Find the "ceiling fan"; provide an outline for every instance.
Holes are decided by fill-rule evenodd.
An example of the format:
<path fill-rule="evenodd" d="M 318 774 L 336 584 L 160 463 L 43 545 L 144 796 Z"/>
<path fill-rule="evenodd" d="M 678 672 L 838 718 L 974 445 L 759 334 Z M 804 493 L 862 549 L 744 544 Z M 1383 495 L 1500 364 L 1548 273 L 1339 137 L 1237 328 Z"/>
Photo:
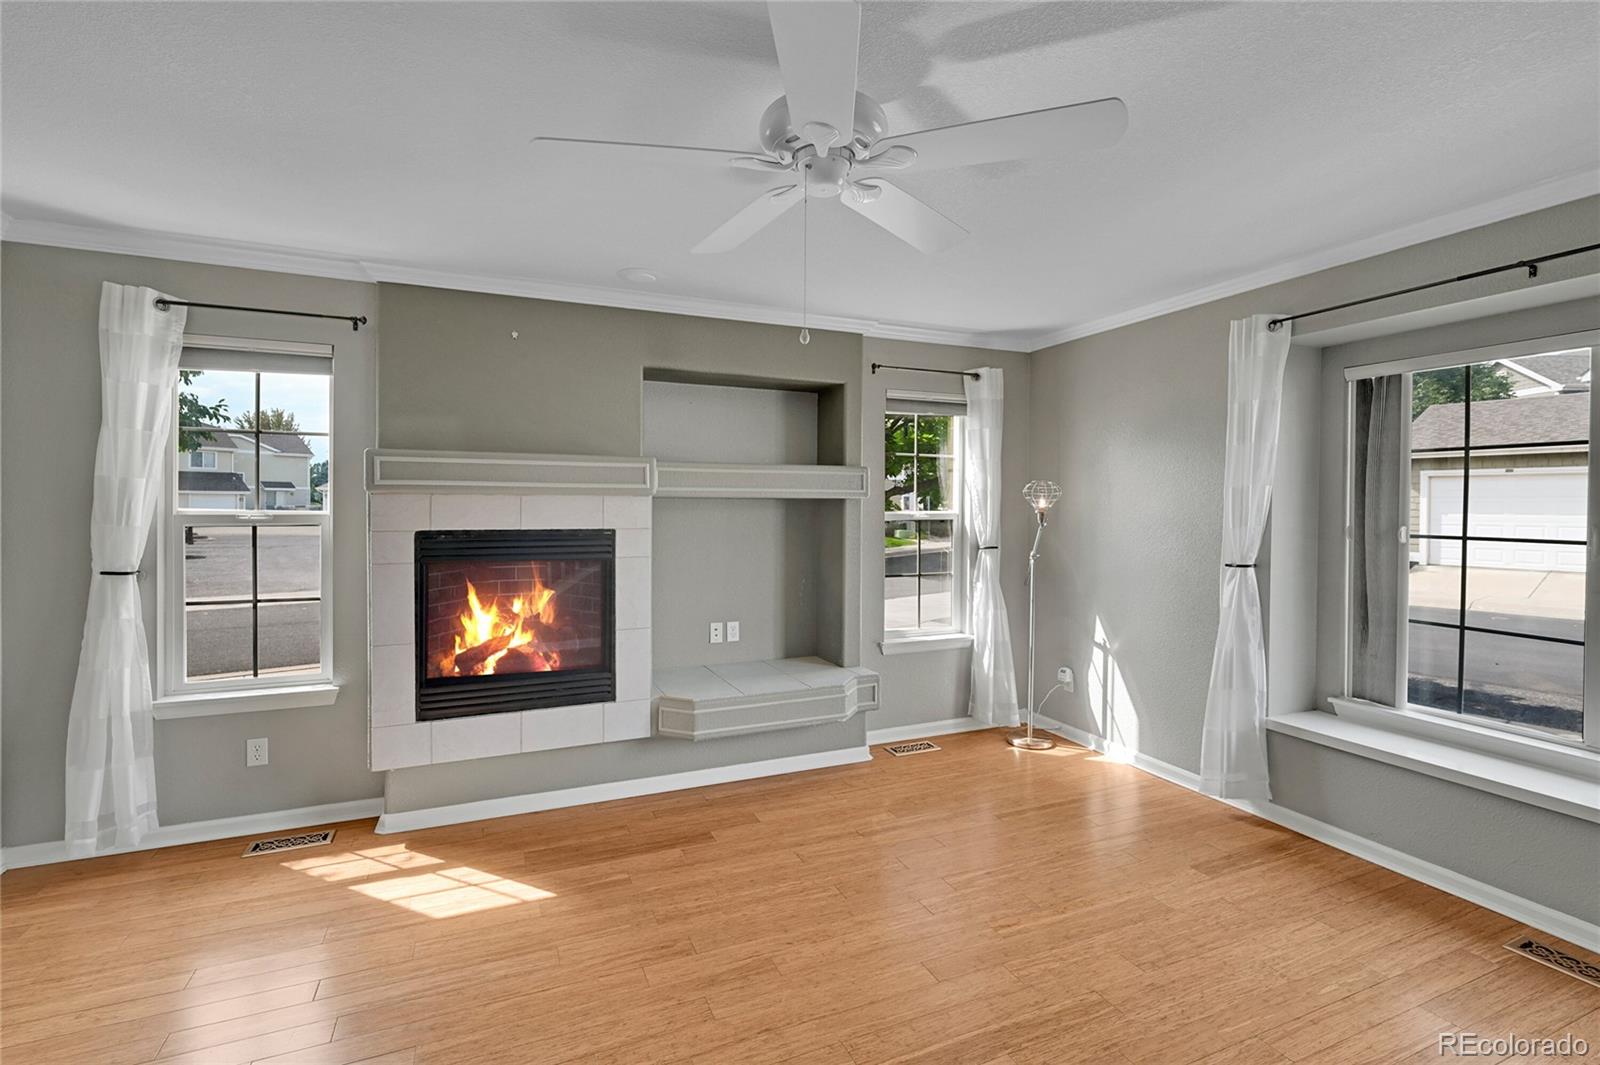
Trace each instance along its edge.
<path fill-rule="evenodd" d="M 768 107 L 759 122 L 760 153 L 680 146 L 544 137 L 532 141 L 538 152 L 569 154 L 597 164 L 669 159 L 689 169 L 745 169 L 783 175 L 783 183 L 765 191 L 694 246 L 693 253 L 725 252 L 738 246 L 808 197 L 837 198 L 847 207 L 923 253 L 937 254 L 969 235 L 966 229 L 886 179 L 887 174 L 959 167 L 994 162 L 1063 156 L 1116 143 L 1127 128 L 1127 110 L 1121 99 L 1109 98 L 891 136 L 882 106 L 856 88 L 861 9 L 854 0 L 786 1 L 767 5 L 785 92 Z"/>

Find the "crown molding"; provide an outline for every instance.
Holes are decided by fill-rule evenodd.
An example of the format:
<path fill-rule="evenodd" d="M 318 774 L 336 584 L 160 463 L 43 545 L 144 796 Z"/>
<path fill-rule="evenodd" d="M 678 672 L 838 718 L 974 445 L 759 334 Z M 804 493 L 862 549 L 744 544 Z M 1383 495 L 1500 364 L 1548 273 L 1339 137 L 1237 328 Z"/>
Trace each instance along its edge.
<path fill-rule="evenodd" d="M 1032 352 L 1142 321 L 1419 244 L 1583 198 L 1600 194 L 1600 169 L 1592 169 L 1533 185 L 1506 196 L 1284 262 L 1255 272 L 1213 284 L 1104 317 L 1029 336 L 1022 341 L 1025 350 Z"/>
<path fill-rule="evenodd" d="M 455 272 L 261 244 L 123 228 L 23 219 L 0 213 L 0 237 L 7 241 L 371 283 L 386 282 L 792 327 L 802 326 L 799 312 L 739 302 L 512 276 Z M 848 316 L 806 315 L 805 325 L 875 338 L 1006 351 L 1032 352 L 1142 321 L 1600 193 L 1600 170 L 1588 170 L 1532 185 L 1513 194 L 1328 249 L 1096 319 L 1039 332 L 955 330 Z"/>
<path fill-rule="evenodd" d="M 0 238 L 13 242 L 371 283 L 386 282 L 800 328 L 803 316 L 796 311 L 701 297 L 565 283 L 525 277 L 463 273 L 366 260 L 276 246 L 140 230 L 25 219 L 0 214 Z M 945 329 L 847 316 L 805 315 L 805 326 L 878 338 L 1010 351 L 1023 351 L 1012 335 Z"/>

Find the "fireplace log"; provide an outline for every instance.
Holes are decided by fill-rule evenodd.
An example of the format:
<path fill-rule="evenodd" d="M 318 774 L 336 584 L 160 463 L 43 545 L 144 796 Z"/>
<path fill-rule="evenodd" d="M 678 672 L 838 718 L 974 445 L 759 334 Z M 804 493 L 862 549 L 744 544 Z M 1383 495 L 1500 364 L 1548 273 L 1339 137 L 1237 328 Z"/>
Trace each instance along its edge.
<path fill-rule="evenodd" d="M 455 665 L 459 675 L 470 675 L 489 657 L 507 648 L 513 637 L 510 633 L 493 637 L 480 644 L 465 649 L 455 654 Z"/>

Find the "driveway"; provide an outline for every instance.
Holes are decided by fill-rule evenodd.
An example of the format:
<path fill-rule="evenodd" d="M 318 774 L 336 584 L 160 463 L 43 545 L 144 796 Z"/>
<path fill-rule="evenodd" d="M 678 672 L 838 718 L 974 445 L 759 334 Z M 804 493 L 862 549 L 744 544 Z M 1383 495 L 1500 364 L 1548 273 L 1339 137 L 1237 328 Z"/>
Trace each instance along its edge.
<path fill-rule="evenodd" d="M 1582 647 L 1552 641 L 1468 632 L 1466 638 L 1466 713 L 1568 734 L 1582 733 Z M 1580 573 L 1471 567 L 1467 575 L 1467 624 L 1501 632 L 1584 640 L 1584 575 Z M 1430 625 L 1411 625 L 1408 634 L 1409 696 L 1415 704 L 1456 710 L 1457 632 Z M 1459 620 L 1461 568 L 1423 565 L 1410 572 L 1410 616 L 1415 620 L 1454 623 Z"/>

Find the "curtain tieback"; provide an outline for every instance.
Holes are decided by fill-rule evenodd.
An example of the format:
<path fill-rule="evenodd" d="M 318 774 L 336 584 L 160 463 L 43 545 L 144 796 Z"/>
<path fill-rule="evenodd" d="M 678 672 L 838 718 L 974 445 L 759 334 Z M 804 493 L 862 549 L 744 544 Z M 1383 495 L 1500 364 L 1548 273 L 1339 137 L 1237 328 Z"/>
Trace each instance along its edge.
<path fill-rule="evenodd" d="M 1256 568 L 1256 563 L 1241 564 L 1239 563 L 1223 563 L 1223 568 Z"/>
<path fill-rule="evenodd" d="M 996 550 L 1000 549 L 998 545 L 980 545 L 977 550 L 981 551 Z"/>
<path fill-rule="evenodd" d="M 139 576 L 140 570 L 118 571 L 106 571 L 98 571 L 98 575 L 111 576 Z"/>

